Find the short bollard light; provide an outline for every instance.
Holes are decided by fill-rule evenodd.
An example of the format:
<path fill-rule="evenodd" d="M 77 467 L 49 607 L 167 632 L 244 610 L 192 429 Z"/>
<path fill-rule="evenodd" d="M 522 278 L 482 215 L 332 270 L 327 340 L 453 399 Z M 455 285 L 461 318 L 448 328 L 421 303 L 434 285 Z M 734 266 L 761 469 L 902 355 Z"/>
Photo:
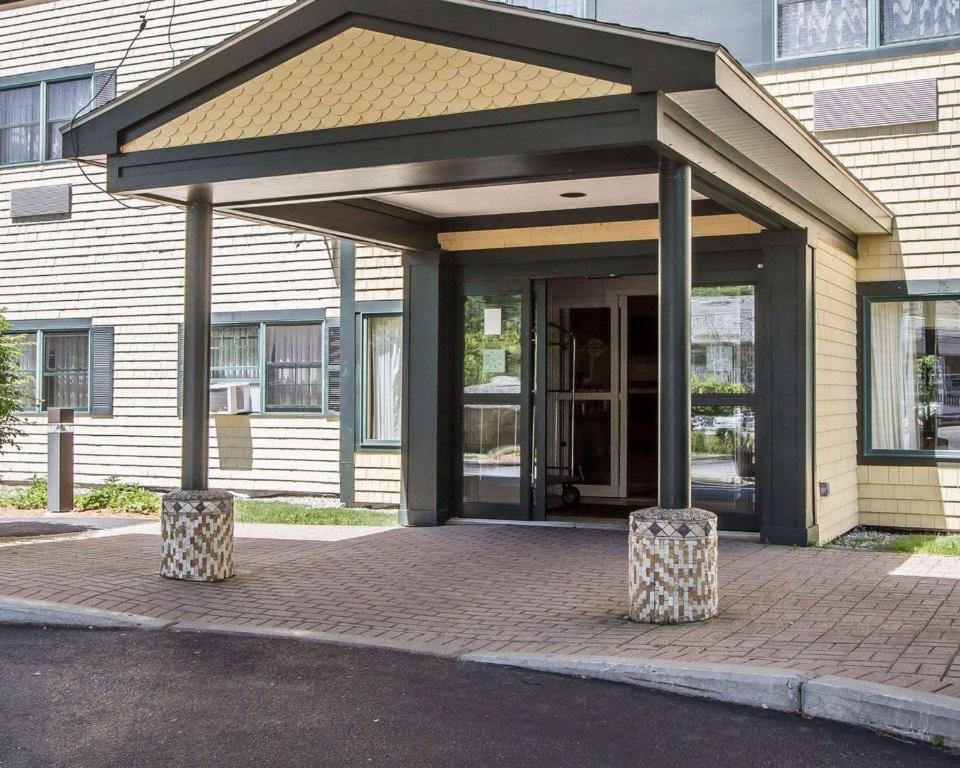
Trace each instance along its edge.
<path fill-rule="evenodd" d="M 48 408 L 48 465 L 47 512 L 52 513 L 64 513 L 73 511 L 74 502 L 74 410 L 70 408 Z"/>

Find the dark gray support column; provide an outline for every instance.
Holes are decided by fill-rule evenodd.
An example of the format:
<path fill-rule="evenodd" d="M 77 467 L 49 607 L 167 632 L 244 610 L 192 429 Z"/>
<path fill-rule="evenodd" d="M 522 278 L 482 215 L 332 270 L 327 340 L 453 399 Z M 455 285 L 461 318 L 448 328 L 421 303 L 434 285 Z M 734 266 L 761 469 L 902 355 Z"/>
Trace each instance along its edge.
<path fill-rule="evenodd" d="M 183 346 L 182 427 L 182 490 L 200 491 L 207 490 L 209 474 L 209 388 L 210 366 L 210 325 L 212 282 L 212 204 L 206 199 L 194 199 L 187 203 L 186 212 Z"/>
<path fill-rule="evenodd" d="M 761 539 L 768 543 L 805 546 L 817 539 L 813 494 L 813 353 L 813 251 L 806 231 L 767 231 L 762 234 L 763 278 L 759 287 L 763 319 L 757 334 L 763 334 L 766 354 L 758 357 L 758 428 L 757 441 L 759 503 L 761 512 Z"/>
<path fill-rule="evenodd" d="M 434 526 L 445 522 L 451 515 L 454 455 L 454 425 L 453 366 L 456 330 L 452 312 L 452 285 L 440 252 L 407 254 L 404 269 L 404 329 L 402 469 L 403 488 L 400 518 L 402 524 L 412 526 Z"/>
<path fill-rule="evenodd" d="M 356 245 L 354 241 L 344 240 L 340 242 L 340 312 L 341 334 L 340 449 L 340 498 L 342 503 L 349 506 L 355 502 L 356 410 L 357 369 L 355 308 L 356 274 Z"/>
<path fill-rule="evenodd" d="M 690 348 L 690 308 L 692 284 L 692 237 L 691 170 L 689 166 L 662 157 L 660 168 L 659 316 L 660 320 L 659 383 L 659 507 L 666 509 L 686 509 L 690 507 L 691 491 L 690 458 L 690 425 L 691 403 L 689 368 Z"/>

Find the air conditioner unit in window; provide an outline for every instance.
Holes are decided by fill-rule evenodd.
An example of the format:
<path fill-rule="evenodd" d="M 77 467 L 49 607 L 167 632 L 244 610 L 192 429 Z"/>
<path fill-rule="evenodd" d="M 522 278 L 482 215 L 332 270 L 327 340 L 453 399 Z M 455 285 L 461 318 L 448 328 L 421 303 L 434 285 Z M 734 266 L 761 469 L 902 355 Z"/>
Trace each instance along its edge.
<path fill-rule="evenodd" d="M 229 415 L 248 414 L 252 412 L 252 389 L 250 383 L 221 383 L 210 385 L 210 413 L 217 415 Z"/>

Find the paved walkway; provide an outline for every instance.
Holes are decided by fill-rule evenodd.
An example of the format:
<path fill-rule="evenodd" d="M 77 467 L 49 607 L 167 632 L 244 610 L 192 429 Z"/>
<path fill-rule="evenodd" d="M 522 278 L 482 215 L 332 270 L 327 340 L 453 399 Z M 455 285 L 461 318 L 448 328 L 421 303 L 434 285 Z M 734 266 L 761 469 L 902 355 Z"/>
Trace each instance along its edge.
<path fill-rule="evenodd" d="M 624 533 L 607 531 L 463 525 L 431 529 L 311 528 L 310 535 L 320 539 L 246 538 L 255 531 L 245 527 L 236 543 L 237 578 L 215 585 L 170 582 L 157 576 L 159 541 L 154 533 L 113 531 L 107 536 L 0 548 L 0 596 L 52 601 L 167 619 L 305 630 L 452 654 L 479 650 L 561 654 L 608 655 L 772 666 L 853 677 L 960 697 L 960 559 L 765 546 L 742 541 L 720 541 L 721 617 L 708 623 L 673 627 L 642 626 L 625 621 L 627 547 Z M 262 536 L 282 536 L 264 529 Z"/>

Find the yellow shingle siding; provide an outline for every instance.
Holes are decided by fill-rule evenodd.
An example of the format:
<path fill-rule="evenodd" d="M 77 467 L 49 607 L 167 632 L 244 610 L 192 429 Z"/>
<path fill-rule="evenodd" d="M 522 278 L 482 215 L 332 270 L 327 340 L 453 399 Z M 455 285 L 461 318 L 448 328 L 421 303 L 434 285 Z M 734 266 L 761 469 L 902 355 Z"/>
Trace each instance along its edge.
<path fill-rule="evenodd" d="M 856 273 L 859 282 L 899 280 L 947 279 L 960 277 L 960 50 L 916 56 L 773 73 L 759 77 L 762 83 L 811 129 L 815 90 L 920 79 L 937 79 L 938 117 L 936 123 L 840 131 L 820 135 L 825 144 L 897 214 L 894 236 L 861 237 Z M 860 466 L 857 471 L 860 522 L 867 525 L 952 530 L 960 530 L 960 467 Z M 846 412 L 838 387 L 852 387 L 854 380 L 850 364 L 856 359 L 853 347 L 848 361 L 826 359 L 842 349 L 833 326 L 836 316 L 821 317 L 822 292 L 829 283 L 831 293 L 849 286 L 849 265 L 835 260 L 829 271 L 842 270 L 843 275 L 829 275 L 828 266 L 818 260 L 817 457 L 818 478 L 828 478 L 827 466 L 844 478 L 843 489 L 848 487 L 856 433 L 855 411 Z M 839 501 L 835 485 L 830 499 L 819 499 L 821 537 L 830 538 L 851 524 L 854 505 Z"/>
<path fill-rule="evenodd" d="M 858 525 L 857 389 L 856 352 L 857 348 L 856 283 L 857 266 L 854 258 L 820 241 L 816 247 L 814 261 L 815 321 L 815 472 L 817 483 L 828 482 L 831 489 L 830 496 L 816 499 L 817 520 L 822 541 L 830 540 Z"/>
<path fill-rule="evenodd" d="M 631 93 L 631 86 L 359 28 L 351 28 L 128 143 L 122 151 L 130 152 L 369 124 L 610 95 Z"/>

